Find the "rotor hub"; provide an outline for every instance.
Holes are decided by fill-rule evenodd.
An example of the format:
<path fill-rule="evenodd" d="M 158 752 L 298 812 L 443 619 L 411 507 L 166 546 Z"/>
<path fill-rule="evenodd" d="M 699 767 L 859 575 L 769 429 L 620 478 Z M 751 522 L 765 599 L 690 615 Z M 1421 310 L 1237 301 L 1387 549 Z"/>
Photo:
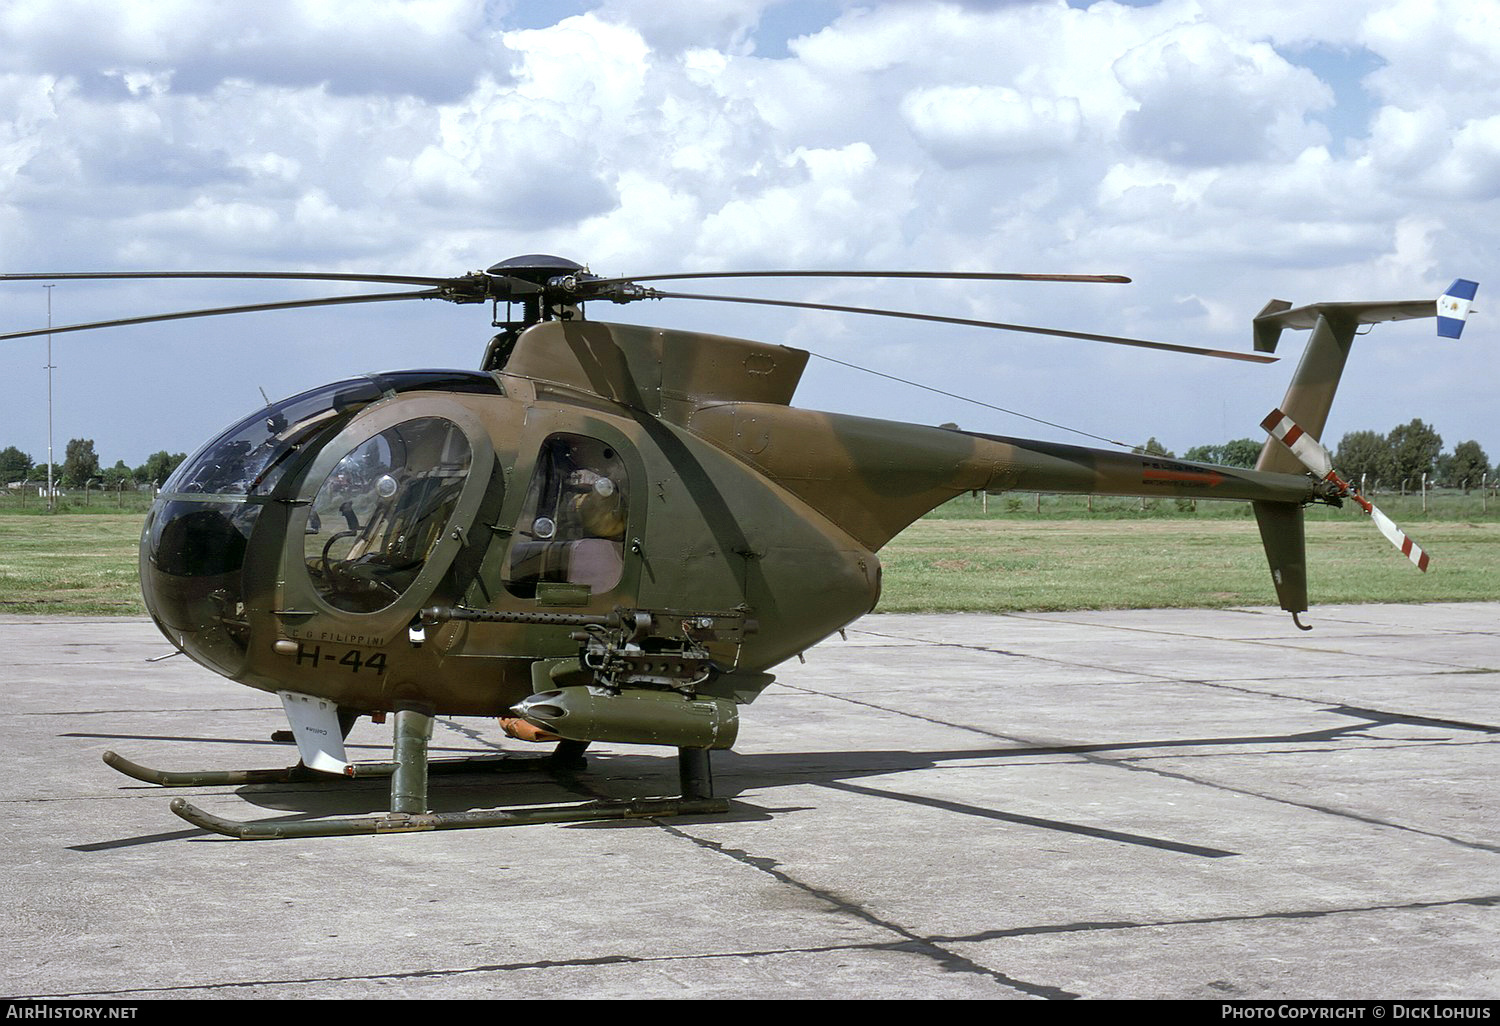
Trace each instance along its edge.
<path fill-rule="evenodd" d="M 509 258 L 494 264 L 487 268 L 485 273 L 492 276 L 514 278 L 540 286 L 546 286 L 552 279 L 576 274 L 580 272 L 588 273 L 583 265 L 559 256 L 540 254 L 529 254 Z"/>

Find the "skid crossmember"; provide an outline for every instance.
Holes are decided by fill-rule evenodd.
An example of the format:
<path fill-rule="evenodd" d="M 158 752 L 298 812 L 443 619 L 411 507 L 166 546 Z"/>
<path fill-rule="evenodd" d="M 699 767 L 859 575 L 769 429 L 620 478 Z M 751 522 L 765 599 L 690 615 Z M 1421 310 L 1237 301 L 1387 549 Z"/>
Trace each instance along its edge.
<path fill-rule="evenodd" d="M 714 797 L 707 749 L 678 749 L 681 796 L 589 801 L 583 803 L 444 813 L 428 812 L 427 782 L 429 774 L 523 770 L 562 770 L 580 767 L 586 743 L 562 742 L 554 753 L 545 757 L 486 756 L 429 762 L 427 749 L 432 730 L 432 715 L 419 710 L 403 709 L 394 714 L 394 762 L 349 764 L 346 777 L 391 777 L 391 811 L 383 816 L 292 821 L 236 821 L 213 815 L 178 797 L 168 804 L 172 812 L 193 825 L 236 839 L 251 840 L 359 835 L 723 813 L 729 810 L 729 800 Z M 134 779 L 169 787 L 212 786 L 302 782 L 331 779 L 331 775 L 299 765 L 280 769 L 172 772 L 141 766 L 111 751 L 102 757 L 109 766 Z"/>

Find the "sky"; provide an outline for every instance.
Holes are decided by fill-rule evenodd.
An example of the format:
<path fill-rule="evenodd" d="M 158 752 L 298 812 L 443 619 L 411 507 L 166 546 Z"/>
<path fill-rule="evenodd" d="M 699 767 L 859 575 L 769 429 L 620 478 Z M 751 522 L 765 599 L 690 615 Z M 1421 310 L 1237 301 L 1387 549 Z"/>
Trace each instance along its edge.
<path fill-rule="evenodd" d="M 1132 285 L 808 281 L 743 285 L 738 294 L 928 312 L 1249 351 L 1252 318 L 1265 303 L 1434 298 L 1457 276 L 1482 283 L 1465 338 L 1438 341 L 1430 320 L 1381 325 L 1357 341 L 1324 438 L 1424 419 L 1452 446 L 1471 438 L 1500 460 L 1494 353 L 1500 324 L 1486 313 L 1500 242 L 1500 0 L 1261 0 L 963 2 L 806 0 L 492 0 L 146 1 L 0 0 L 0 272 L 262 270 L 458 275 L 527 252 L 563 255 L 605 276 L 738 269 L 976 270 L 1130 275 Z M 589 317 L 762 339 L 813 351 L 796 406 L 1084 444 L 1160 442 L 1173 451 L 1250 436 L 1283 395 L 1307 334 L 1287 333 L 1276 365 L 1262 366 L 1059 339 L 832 313 L 667 301 L 590 307 Z M 52 336 L 54 459 L 70 438 L 92 438 L 104 466 L 193 448 L 266 402 L 368 370 L 476 366 L 491 332 L 487 308 L 422 301 L 202 319 Z M 47 326 L 90 320 L 379 289 L 294 283 L 0 283 L 0 332 Z M 47 338 L 0 342 L 0 443 L 46 460 Z M 1023 414 L 1017 417 L 832 363 L 841 360 Z"/>

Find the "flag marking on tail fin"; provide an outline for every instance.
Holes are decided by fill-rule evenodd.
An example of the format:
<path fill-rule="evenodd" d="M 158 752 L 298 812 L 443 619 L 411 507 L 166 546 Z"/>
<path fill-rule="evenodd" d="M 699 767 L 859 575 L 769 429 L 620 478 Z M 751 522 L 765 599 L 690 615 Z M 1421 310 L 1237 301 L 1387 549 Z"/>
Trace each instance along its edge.
<path fill-rule="evenodd" d="M 1477 283 L 1466 279 L 1456 279 L 1448 289 L 1437 301 L 1436 315 L 1439 336 L 1456 339 L 1460 337 L 1478 287 Z"/>

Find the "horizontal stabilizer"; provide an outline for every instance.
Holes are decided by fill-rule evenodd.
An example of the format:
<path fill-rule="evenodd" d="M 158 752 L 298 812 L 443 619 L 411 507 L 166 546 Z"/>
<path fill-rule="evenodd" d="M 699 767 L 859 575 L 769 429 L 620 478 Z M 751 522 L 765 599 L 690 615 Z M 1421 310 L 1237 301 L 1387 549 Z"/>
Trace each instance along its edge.
<path fill-rule="evenodd" d="M 1254 348 L 1261 352 L 1274 352 L 1283 329 L 1306 330 L 1313 329 L 1321 318 L 1356 326 L 1385 322 L 1437 317 L 1440 336 L 1457 339 L 1477 289 L 1477 283 L 1459 278 L 1439 300 L 1380 301 L 1366 302 L 1327 302 L 1294 307 L 1282 300 L 1272 300 L 1254 319 Z"/>

